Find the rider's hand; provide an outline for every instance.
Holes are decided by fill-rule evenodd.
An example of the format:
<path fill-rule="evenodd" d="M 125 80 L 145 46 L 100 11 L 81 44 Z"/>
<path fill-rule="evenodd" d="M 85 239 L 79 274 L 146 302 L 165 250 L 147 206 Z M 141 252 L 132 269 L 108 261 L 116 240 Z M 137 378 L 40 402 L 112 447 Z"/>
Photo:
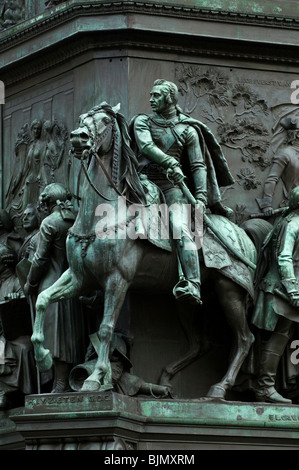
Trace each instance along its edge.
<path fill-rule="evenodd" d="M 167 171 L 168 178 L 175 184 L 178 184 L 184 181 L 185 177 L 180 167 L 178 166 L 174 166 L 176 167 L 170 168 Z"/>

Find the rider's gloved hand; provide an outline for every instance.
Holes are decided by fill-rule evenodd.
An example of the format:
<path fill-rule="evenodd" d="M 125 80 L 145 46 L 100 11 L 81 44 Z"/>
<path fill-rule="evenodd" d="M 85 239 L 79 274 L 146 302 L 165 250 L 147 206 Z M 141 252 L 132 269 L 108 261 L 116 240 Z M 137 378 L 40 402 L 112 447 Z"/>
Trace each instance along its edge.
<path fill-rule="evenodd" d="M 179 165 L 175 165 L 177 166 L 172 167 L 167 170 L 167 176 L 173 183 L 174 184 L 178 184 L 184 181 L 185 177 Z"/>

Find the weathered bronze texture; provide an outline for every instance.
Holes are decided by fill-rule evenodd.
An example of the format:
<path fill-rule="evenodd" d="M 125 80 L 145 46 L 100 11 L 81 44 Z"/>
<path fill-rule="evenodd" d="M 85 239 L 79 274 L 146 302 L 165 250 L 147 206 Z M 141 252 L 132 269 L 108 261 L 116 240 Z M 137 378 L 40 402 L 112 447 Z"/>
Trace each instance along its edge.
<path fill-rule="evenodd" d="M 50 214 L 37 212 L 38 220 L 32 232 L 23 222 L 23 215 L 38 202 L 39 195 L 51 183 L 61 183 L 72 197 L 73 210 L 78 222 L 69 231 L 69 259 L 78 261 L 73 271 L 87 279 L 88 289 L 82 293 L 78 287 L 75 300 L 84 314 L 84 339 L 79 341 L 82 352 L 73 365 L 84 364 L 89 334 L 96 332 L 102 319 L 103 303 L 92 310 L 89 304 L 103 295 L 96 290 L 106 288 L 103 274 L 99 282 L 91 282 L 92 276 L 83 269 L 90 261 L 93 272 L 97 272 L 91 254 L 98 242 L 91 220 L 95 208 L 104 201 L 102 197 L 115 198 L 122 173 L 103 165 L 111 180 L 104 176 L 96 185 L 88 160 L 81 161 L 69 153 L 78 136 L 70 135 L 78 126 L 78 117 L 105 100 L 129 123 L 137 115 L 153 116 L 148 96 L 156 79 L 165 79 L 178 87 L 178 105 L 185 115 L 207 127 L 220 145 L 232 178 L 226 185 L 219 184 L 219 195 L 223 205 L 233 210 L 232 220 L 211 214 L 209 204 L 206 208 L 204 242 L 199 252 L 201 306 L 184 309 L 171 293 L 179 276 L 176 256 L 170 255 L 171 246 L 164 240 L 137 240 L 149 246 L 144 262 L 139 265 L 138 290 L 147 279 L 148 291 L 130 290 L 128 306 L 112 325 L 126 337 L 128 358 L 133 365 L 134 375 L 146 384 L 170 387 L 174 407 L 177 400 L 197 400 L 208 395 L 253 403 L 257 398 L 254 391 L 258 381 L 263 388 L 270 383 L 279 396 L 291 401 L 294 410 L 299 398 L 298 367 L 292 360 L 292 341 L 298 339 L 295 320 L 290 330 L 283 324 L 274 334 L 267 348 L 263 347 L 271 302 L 262 309 L 255 299 L 259 289 L 253 282 L 253 274 L 263 240 L 289 203 L 289 192 L 297 185 L 296 142 L 290 139 L 290 126 L 295 128 L 298 117 L 298 3 L 292 0 L 267 2 L 218 0 L 146 1 L 89 1 L 83 0 L 10 2 L 2 0 L 0 4 L 0 78 L 5 86 L 5 104 L 0 106 L 1 171 L 0 175 L 2 220 L 5 226 L 0 237 L 10 250 L 1 250 L 4 275 L 20 276 L 16 292 L 6 292 L 11 300 L 4 300 L 2 317 L 6 319 L 11 306 L 20 305 L 16 318 L 26 311 L 24 324 L 19 323 L 16 335 L 24 328 L 28 349 L 32 355 L 31 332 L 35 298 L 22 298 L 22 292 L 38 243 L 40 221 Z M 35 364 L 30 358 L 31 390 L 18 389 L 16 394 L 2 396 L 2 416 L 8 429 L 7 442 L 18 438 L 6 410 L 21 404 L 28 393 L 57 391 L 53 370 L 36 374 Z M 229 357 L 234 337 L 229 326 L 228 315 L 223 315 L 223 285 L 231 300 L 238 303 L 239 321 L 235 317 L 236 337 L 245 330 L 246 342 L 238 345 L 239 360 L 228 371 Z M 152 171 L 147 178 L 132 178 L 128 185 L 134 189 L 127 198 L 135 202 L 134 195 L 151 194 L 146 203 L 156 203 L 159 192 L 151 183 Z M 100 338 L 104 339 L 99 357 L 103 359 L 101 386 L 109 388 L 112 382 L 103 369 L 110 364 L 107 337 L 112 333 L 102 328 Z M 197 180 L 198 194 L 189 186 L 190 178 L 181 184 L 185 197 L 195 196 L 205 202 L 205 177 Z M 117 437 L 109 445 L 124 448 L 139 448 L 141 442 Z M 206 281 L 206 272 L 222 275 L 222 287 L 215 291 L 212 284 Z M 112 250 L 105 243 L 100 256 L 106 269 L 110 263 Z M 167 272 L 171 274 L 167 291 L 158 291 Z M 274 350 L 282 357 L 279 367 L 268 352 Z M 123 287 L 114 285 L 109 307 Z M 31 426 L 27 400 L 24 422 Z M 36 350 L 42 337 L 36 336 L 37 326 L 34 337 Z M 258 305 L 260 324 L 252 323 L 257 314 Z M 70 365 L 60 372 L 66 377 Z M 278 290 L 287 296 L 282 284 Z M 267 401 L 269 397 L 263 394 L 259 399 Z M 102 440 L 97 447 L 105 450 Z M 88 207 L 87 198 L 94 200 Z M 48 445 L 44 440 L 37 445 Z"/>

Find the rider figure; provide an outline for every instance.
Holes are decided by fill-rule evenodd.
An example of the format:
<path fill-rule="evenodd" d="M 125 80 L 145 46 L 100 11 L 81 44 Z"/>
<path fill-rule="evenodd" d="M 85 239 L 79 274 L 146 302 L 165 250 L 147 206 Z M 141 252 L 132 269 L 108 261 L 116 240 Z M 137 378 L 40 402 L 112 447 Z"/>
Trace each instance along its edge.
<path fill-rule="evenodd" d="M 180 230 L 181 238 L 175 241 L 177 253 L 184 277 L 174 286 L 174 294 L 177 299 L 187 299 L 197 303 L 201 303 L 200 287 L 200 269 L 196 245 L 190 232 L 190 226 L 187 216 L 187 211 L 183 211 L 183 205 L 190 204 L 182 189 L 182 184 L 187 175 L 189 179 L 189 184 L 197 203 L 201 206 L 203 211 L 208 207 L 214 212 L 231 218 L 232 210 L 222 205 L 220 196 L 219 185 L 226 186 L 233 183 L 233 179 L 228 168 L 227 163 L 219 145 L 210 131 L 204 124 L 184 114 L 178 106 L 178 89 L 174 83 L 164 80 L 156 80 L 150 95 L 150 103 L 154 114 L 141 114 L 133 119 L 136 144 L 141 154 L 140 159 L 140 171 L 148 176 L 162 191 L 167 205 L 177 204 L 182 207 L 180 219 L 170 216 L 170 226 L 172 230 Z"/>

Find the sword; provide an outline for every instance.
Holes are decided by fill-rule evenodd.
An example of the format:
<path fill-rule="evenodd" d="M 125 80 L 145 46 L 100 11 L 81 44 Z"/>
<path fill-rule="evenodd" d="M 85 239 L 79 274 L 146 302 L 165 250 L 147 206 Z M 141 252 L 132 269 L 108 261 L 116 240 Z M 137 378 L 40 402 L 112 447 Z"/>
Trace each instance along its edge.
<path fill-rule="evenodd" d="M 271 217 L 273 215 L 279 214 L 283 212 L 286 208 L 287 207 L 282 207 L 284 208 L 280 208 L 273 210 L 273 214 L 272 212 L 271 216 L 268 216 L 261 212 L 260 213 L 256 213 L 250 214 L 250 218 L 264 218 Z"/>

